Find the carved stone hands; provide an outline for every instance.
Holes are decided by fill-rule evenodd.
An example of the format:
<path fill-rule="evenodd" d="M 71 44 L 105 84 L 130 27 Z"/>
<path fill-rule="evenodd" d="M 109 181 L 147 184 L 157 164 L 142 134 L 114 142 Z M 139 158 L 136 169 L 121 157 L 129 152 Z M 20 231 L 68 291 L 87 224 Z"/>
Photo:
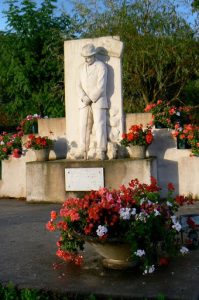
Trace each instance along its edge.
<path fill-rule="evenodd" d="M 89 105 L 90 105 L 92 101 L 90 99 L 87 95 L 84 95 L 81 100 L 84 104 Z"/>

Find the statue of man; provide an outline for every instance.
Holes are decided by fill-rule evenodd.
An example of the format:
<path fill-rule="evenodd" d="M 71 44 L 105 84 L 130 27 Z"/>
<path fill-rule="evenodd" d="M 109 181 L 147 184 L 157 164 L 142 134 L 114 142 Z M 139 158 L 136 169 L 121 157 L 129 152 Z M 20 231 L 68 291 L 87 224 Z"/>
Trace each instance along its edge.
<path fill-rule="evenodd" d="M 79 70 L 79 74 L 78 87 L 77 85 L 78 90 L 79 104 L 78 104 L 80 115 L 79 114 L 80 120 L 80 150 L 76 158 L 87 158 L 87 154 L 89 149 L 90 140 L 90 136 L 92 129 L 93 125 L 95 129 L 97 146 L 96 159 L 104 160 L 106 156 L 107 144 L 107 135 L 106 112 L 108 107 L 106 90 L 107 80 L 107 68 L 106 64 L 101 61 L 97 60 L 95 56 L 96 50 L 93 44 L 86 44 L 82 49 L 81 55 L 85 58 L 85 62 L 80 66 Z M 93 121 L 92 126 L 90 126 L 90 119 L 92 115 Z"/>

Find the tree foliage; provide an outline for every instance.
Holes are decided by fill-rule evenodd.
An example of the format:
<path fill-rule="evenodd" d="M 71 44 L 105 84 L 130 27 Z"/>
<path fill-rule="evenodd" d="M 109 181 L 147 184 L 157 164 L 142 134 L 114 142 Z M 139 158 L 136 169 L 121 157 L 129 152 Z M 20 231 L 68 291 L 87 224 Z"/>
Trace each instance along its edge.
<path fill-rule="evenodd" d="M 129 112 L 141 111 L 146 104 L 161 98 L 168 100 L 180 99 L 182 97 L 184 88 L 189 81 L 197 78 L 199 48 L 198 41 L 194 39 L 194 31 L 182 17 L 176 12 L 176 7 L 172 1 L 141 0 L 127 1 L 129 0 L 118 1 L 114 0 L 104 1 L 92 1 L 83 2 L 85 1 L 74 1 L 76 10 L 84 28 L 83 37 L 96 37 L 104 35 L 119 35 L 124 44 L 123 69 L 123 87 L 125 110 Z"/>
<path fill-rule="evenodd" d="M 64 116 L 64 86 L 63 47 L 64 39 L 70 39 L 75 37 L 75 24 L 70 17 L 66 13 L 58 16 L 54 15 L 56 0 L 44 0 L 38 9 L 35 0 L 8 0 L 9 7 L 6 14 L 9 31 L 0 35 L 1 42 L 0 45 L 0 70 L 1 74 L 0 83 L 0 102 L 5 104 L 5 109 L 12 115 L 20 119 L 27 115 L 32 113 L 43 114 L 53 117 Z"/>

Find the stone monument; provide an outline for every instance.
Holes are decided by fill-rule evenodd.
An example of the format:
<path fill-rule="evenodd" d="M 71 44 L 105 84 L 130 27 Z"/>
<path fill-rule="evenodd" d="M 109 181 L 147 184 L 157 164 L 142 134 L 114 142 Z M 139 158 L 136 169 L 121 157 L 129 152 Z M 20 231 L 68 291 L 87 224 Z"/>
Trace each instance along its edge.
<path fill-rule="evenodd" d="M 65 78 L 65 92 L 66 124 L 67 154 L 67 159 L 102 159 L 107 158 L 111 159 L 117 157 L 117 151 L 122 132 L 124 131 L 123 104 L 122 99 L 121 56 L 122 56 L 123 44 L 118 37 L 100 37 L 100 38 L 65 41 L 64 46 Z M 96 69 L 100 77 L 100 81 L 96 81 Z M 105 127 L 100 135 L 100 124 Z M 104 148 L 104 143 L 102 139 L 107 140 L 107 144 Z M 81 126 L 82 118 L 83 114 L 84 126 Z M 85 144 L 82 148 L 82 140 L 85 139 Z M 92 76 L 86 81 L 86 75 Z"/>

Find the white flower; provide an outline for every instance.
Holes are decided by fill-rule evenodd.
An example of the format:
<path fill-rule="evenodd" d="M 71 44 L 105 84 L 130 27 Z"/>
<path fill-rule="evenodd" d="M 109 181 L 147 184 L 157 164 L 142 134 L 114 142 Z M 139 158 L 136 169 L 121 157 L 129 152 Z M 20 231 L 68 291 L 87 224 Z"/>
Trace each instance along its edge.
<path fill-rule="evenodd" d="M 99 225 L 96 231 L 97 235 L 100 237 L 104 236 L 108 231 L 108 228 L 107 230 L 106 226 Z"/>
<path fill-rule="evenodd" d="M 180 250 L 181 254 L 183 254 L 183 255 L 188 253 L 189 251 L 186 247 L 182 246 Z"/>
<path fill-rule="evenodd" d="M 171 206 L 169 207 L 173 206 L 171 202 L 168 201 L 166 202 L 167 206 Z"/>
<path fill-rule="evenodd" d="M 155 266 L 153 265 L 151 266 L 147 266 L 144 271 L 143 274 L 143 275 L 153 273 L 155 270 Z"/>
<path fill-rule="evenodd" d="M 143 198 L 140 200 L 140 205 L 142 205 L 146 200 L 147 199 Z"/>
<path fill-rule="evenodd" d="M 149 216 L 145 213 L 147 212 L 141 212 L 137 215 L 136 216 L 136 220 L 140 220 L 141 221 L 146 222 L 146 218 Z"/>
<path fill-rule="evenodd" d="M 176 222 L 173 226 L 172 224 L 172 228 L 173 228 L 177 231 L 179 232 L 181 230 L 182 226 L 181 227 L 180 223 Z"/>
<path fill-rule="evenodd" d="M 120 213 L 120 217 L 125 220 L 129 220 L 131 215 L 131 208 L 121 208 L 119 212 Z"/>
<path fill-rule="evenodd" d="M 160 214 L 160 213 L 156 208 L 154 211 L 155 216 L 161 215 Z"/>
<path fill-rule="evenodd" d="M 0 143 L 0 145 L 4 145 L 5 144 L 2 140 Z"/>
<path fill-rule="evenodd" d="M 133 208 L 131 212 L 131 215 L 136 215 L 136 208 Z"/>
<path fill-rule="evenodd" d="M 145 255 L 145 251 L 140 249 L 138 249 L 135 253 L 134 251 L 135 255 L 136 255 L 140 257 L 144 256 Z"/>
<path fill-rule="evenodd" d="M 176 216 L 175 215 L 171 216 L 171 218 L 174 225 L 176 222 Z"/>

